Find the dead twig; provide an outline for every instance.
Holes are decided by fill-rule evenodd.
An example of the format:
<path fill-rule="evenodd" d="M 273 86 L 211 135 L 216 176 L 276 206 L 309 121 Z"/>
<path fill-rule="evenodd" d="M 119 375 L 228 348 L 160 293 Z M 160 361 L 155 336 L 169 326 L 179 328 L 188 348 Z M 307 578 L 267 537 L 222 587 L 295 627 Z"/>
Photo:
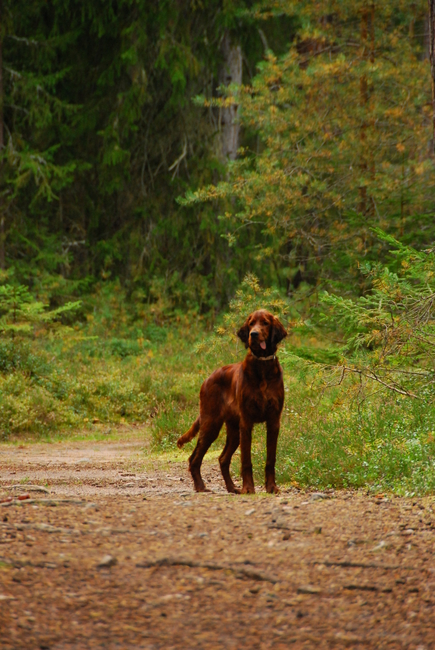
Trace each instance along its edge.
<path fill-rule="evenodd" d="M 317 565 L 321 564 L 327 566 L 332 567 L 353 568 L 376 569 L 389 570 L 404 569 L 410 567 L 402 567 L 399 565 L 384 565 L 376 563 L 367 563 L 347 561 L 330 561 L 326 560 L 322 561 L 321 560 L 312 562 L 312 564 Z"/>
<path fill-rule="evenodd" d="M 87 505 L 86 501 L 71 498 L 61 499 L 44 498 L 40 499 L 26 499 L 22 500 L 16 499 L 11 501 L 5 502 L 0 504 L 0 507 L 8 507 L 20 505 L 34 504 L 38 504 L 47 506 L 70 505 Z"/>
<path fill-rule="evenodd" d="M 178 558 L 170 558 L 166 557 L 158 560 L 142 562 L 136 564 L 136 567 L 141 568 L 166 567 L 184 566 L 192 568 L 202 568 L 217 571 L 231 571 L 238 577 L 245 577 L 257 581 L 269 582 L 273 584 L 279 582 L 277 578 L 264 574 L 256 570 L 243 567 L 236 567 L 229 565 L 219 564 L 212 562 L 200 562 L 193 560 Z"/>
<path fill-rule="evenodd" d="M 3 564 L 7 566 L 11 566 L 15 568 L 22 568 L 28 566 L 39 568 L 43 568 L 54 569 L 58 567 L 58 564 L 51 562 L 45 561 L 41 561 L 35 562 L 28 560 L 18 560 L 7 558 L 3 556 L 0 556 L 0 565 Z"/>
<path fill-rule="evenodd" d="M 9 489 L 26 491 L 33 492 L 40 492 L 48 494 L 50 493 L 50 490 L 42 486 L 31 484 L 17 484 L 16 485 L 12 485 Z"/>
<path fill-rule="evenodd" d="M 41 523 L 29 524 L 21 523 L 19 524 L 15 524 L 15 528 L 20 531 L 28 530 L 32 530 L 45 532 L 50 533 L 59 533 L 66 534 L 79 535 L 80 531 L 75 529 L 69 528 L 56 527 L 50 524 L 45 523 Z"/>
<path fill-rule="evenodd" d="M 335 385 L 339 385 L 341 382 L 345 372 L 356 374 L 367 379 L 370 379 L 379 383 L 385 387 L 399 394 L 417 399 L 422 399 L 410 391 L 396 386 L 383 380 L 373 371 L 363 369 L 355 368 L 344 366 L 325 366 L 325 369 L 333 370 L 339 367 L 341 368 L 342 375 L 340 381 Z M 330 385 L 334 385 L 329 383 L 328 388 Z"/>

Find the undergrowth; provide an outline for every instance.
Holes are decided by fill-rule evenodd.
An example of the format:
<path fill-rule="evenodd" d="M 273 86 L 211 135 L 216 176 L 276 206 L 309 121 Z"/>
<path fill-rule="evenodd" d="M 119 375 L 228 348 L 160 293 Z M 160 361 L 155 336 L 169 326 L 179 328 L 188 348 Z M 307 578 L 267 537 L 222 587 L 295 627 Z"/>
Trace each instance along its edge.
<path fill-rule="evenodd" d="M 246 309 L 270 305 L 292 332 L 278 353 L 284 370 L 286 397 L 278 448 L 277 481 L 299 487 L 332 488 L 367 488 L 377 492 L 390 491 L 406 494 L 435 492 L 435 413 L 430 398 L 417 400 L 390 391 L 377 384 L 377 393 L 364 388 L 362 400 L 359 379 L 351 375 L 341 384 L 326 389 L 317 364 L 302 360 L 297 351 L 310 349 L 318 357 L 334 355 L 334 347 L 300 329 L 295 314 L 274 291 L 264 294 L 252 276 L 242 286 L 226 317 L 218 326 L 216 334 L 211 333 L 209 325 L 196 314 L 176 315 L 166 321 L 157 319 L 152 314 L 139 318 L 126 310 L 123 294 L 114 295 L 111 304 L 96 301 L 86 318 L 72 326 L 63 337 L 44 336 L 36 331 L 32 339 L 0 339 L 0 423 L 1 439 L 20 436 L 50 438 L 84 429 L 94 436 L 98 425 L 129 422 L 148 423 L 155 451 L 173 451 L 178 436 L 186 430 L 197 416 L 199 387 L 212 370 L 223 363 L 244 359 L 245 349 L 235 335 L 236 327 L 244 321 Z M 253 455 L 256 484 L 262 483 L 265 457 L 265 427 L 258 424 L 253 435 Z M 238 477 L 239 463 L 236 454 L 231 471 Z M 223 432 L 214 446 L 223 447 Z M 187 454 L 193 449 L 194 440 L 187 448 Z"/>
<path fill-rule="evenodd" d="M 50 340 L 21 343 L 18 351 L 11 345 L 0 348 L 0 364 L 9 371 L 0 372 L 0 429 L 2 438 L 6 439 L 12 434 L 30 434 L 47 436 L 55 430 L 91 426 L 96 423 L 153 422 L 160 441 L 164 440 L 164 431 L 182 431 L 186 408 L 194 401 L 201 378 L 201 363 L 192 364 L 190 351 L 193 344 L 187 335 L 180 337 L 179 327 L 168 327 L 165 331 L 165 341 L 157 341 L 133 334 L 129 339 L 108 336 L 104 339 L 82 336 L 83 332 L 67 341 Z"/>
<path fill-rule="evenodd" d="M 432 404 L 424 399 L 420 401 L 393 393 L 384 388 L 368 394 L 362 403 L 358 394 L 360 389 L 359 382 L 350 376 L 347 385 L 333 388 L 326 391 L 319 390 L 318 378 L 309 367 L 302 377 L 298 363 L 284 350 L 281 357 L 286 379 L 286 404 L 284 410 L 278 457 L 278 472 L 280 480 L 298 486 L 313 486 L 319 488 L 352 488 L 367 487 L 377 492 L 388 491 L 404 494 L 435 492 L 435 412 Z M 258 454 L 265 455 L 262 448 Z"/>

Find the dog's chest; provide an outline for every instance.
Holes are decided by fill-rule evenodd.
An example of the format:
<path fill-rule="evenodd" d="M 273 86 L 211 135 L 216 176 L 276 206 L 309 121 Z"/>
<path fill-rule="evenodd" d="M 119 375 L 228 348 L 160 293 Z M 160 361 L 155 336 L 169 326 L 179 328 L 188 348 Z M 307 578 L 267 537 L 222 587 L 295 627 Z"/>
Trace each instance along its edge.
<path fill-rule="evenodd" d="M 280 412 L 282 407 L 275 388 L 269 384 L 265 379 L 254 387 L 250 386 L 248 390 L 244 391 L 242 403 L 242 408 L 245 414 L 254 421 L 259 422 L 265 421 L 271 412 Z"/>

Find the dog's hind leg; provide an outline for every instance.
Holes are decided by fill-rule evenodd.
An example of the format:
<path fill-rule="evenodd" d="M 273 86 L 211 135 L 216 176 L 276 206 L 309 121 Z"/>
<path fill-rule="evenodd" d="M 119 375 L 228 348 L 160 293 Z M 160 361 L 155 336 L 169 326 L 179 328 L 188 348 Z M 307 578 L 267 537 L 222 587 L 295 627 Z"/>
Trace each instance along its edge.
<path fill-rule="evenodd" d="M 194 484 L 196 492 L 201 492 L 208 491 L 202 479 L 200 469 L 205 454 L 211 445 L 217 438 L 223 423 L 223 422 L 209 421 L 204 424 L 201 424 L 201 430 L 197 444 L 192 454 L 189 459 L 189 468 Z"/>
<path fill-rule="evenodd" d="M 180 437 L 177 441 L 178 448 L 182 448 L 186 443 L 190 441 L 198 434 L 200 427 L 200 415 L 198 417 L 187 432 Z"/>
<path fill-rule="evenodd" d="M 230 474 L 230 464 L 233 455 L 239 445 L 240 438 L 239 433 L 239 421 L 226 421 L 227 437 L 225 446 L 219 458 L 221 470 L 228 492 L 233 493 L 240 493 L 240 490 L 236 488 Z"/>

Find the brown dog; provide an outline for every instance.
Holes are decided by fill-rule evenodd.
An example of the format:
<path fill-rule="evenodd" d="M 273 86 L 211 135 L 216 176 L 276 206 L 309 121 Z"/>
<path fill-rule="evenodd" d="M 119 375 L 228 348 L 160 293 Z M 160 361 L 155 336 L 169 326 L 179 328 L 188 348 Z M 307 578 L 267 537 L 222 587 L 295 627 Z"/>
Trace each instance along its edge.
<path fill-rule="evenodd" d="M 284 387 L 281 367 L 275 355 L 278 343 L 288 334 L 279 320 L 266 310 L 258 310 L 251 314 L 238 332 L 238 336 L 250 350 L 243 362 L 225 366 L 215 371 L 203 384 L 200 391 L 200 415 L 188 431 L 178 439 L 177 444 L 179 448 L 199 434 L 198 442 L 188 461 L 196 492 L 207 491 L 200 470 L 203 458 L 210 446 L 216 439 L 224 422 L 227 430 L 227 440 L 223 451 L 219 458 L 222 473 L 228 492 L 240 493 L 232 481 L 229 470 L 232 457 L 240 442 L 241 450 L 241 471 L 243 483 L 242 493 L 255 493 L 252 470 L 251 451 L 252 430 L 255 423 L 266 422 L 267 430 L 266 491 L 270 493 L 278 493 L 275 478 L 275 466 L 277 442 L 284 399 Z"/>

